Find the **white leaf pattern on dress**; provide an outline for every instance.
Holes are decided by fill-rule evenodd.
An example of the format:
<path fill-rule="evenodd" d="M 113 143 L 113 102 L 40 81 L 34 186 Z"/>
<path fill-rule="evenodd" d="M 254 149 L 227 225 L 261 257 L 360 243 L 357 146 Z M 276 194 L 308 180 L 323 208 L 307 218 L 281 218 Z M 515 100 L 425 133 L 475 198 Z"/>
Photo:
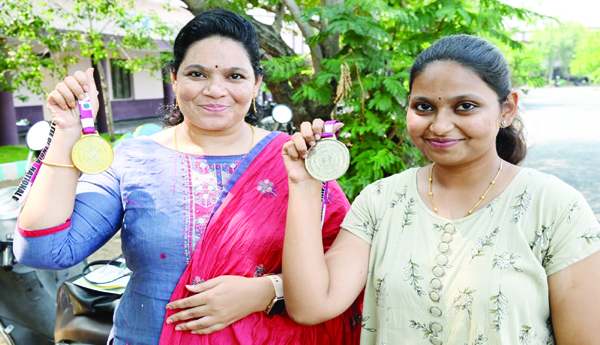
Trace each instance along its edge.
<path fill-rule="evenodd" d="M 522 258 L 520 256 L 515 254 L 515 253 L 508 254 L 508 252 L 505 252 L 500 255 L 495 255 L 495 258 L 493 260 L 492 269 L 496 267 L 500 268 L 501 269 L 506 269 L 511 267 L 517 272 L 523 272 L 523 270 L 515 266 L 516 261 L 520 258 Z"/>
<path fill-rule="evenodd" d="M 377 218 L 373 221 L 372 225 L 370 220 L 366 220 L 361 224 L 353 224 L 354 226 L 361 227 L 364 232 L 372 239 L 373 239 L 375 235 L 378 231 L 379 223 L 380 220 L 381 222 L 381 218 Z"/>
<path fill-rule="evenodd" d="M 469 319 L 472 317 L 471 306 L 473 302 L 473 293 L 477 290 L 471 290 L 469 286 L 462 291 L 458 289 L 459 293 L 458 297 L 455 298 L 454 301 L 456 304 L 454 305 L 455 313 L 456 314 L 463 310 L 467 311 Z"/>
<path fill-rule="evenodd" d="M 493 217 L 494 213 L 493 205 L 497 203 L 500 199 L 500 196 L 499 196 L 494 199 L 487 205 L 486 204 L 485 209 L 489 209 L 490 215 L 490 217 Z"/>
<path fill-rule="evenodd" d="M 576 199 L 573 199 L 571 203 L 569 205 L 569 210 L 567 218 L 567 223 L 570 224 L 571 224 L 571 219 L 572 213 L 576 210 L 580 210 L 580 208 Z"/>
<path fill-rule="evenodd" d="M 410 328 L 418 329 L 424 332 L 423 340 L 429 337 L 438 337 L 438 333 L 433 330 L 432 331 L 431 325 L 428 326 L 424 324 L 422 324 L 414 320 L 409 320 L 410 324 L 409 325 Z"/>
<path fill-rule="evenodd" d="M 497 228 L 492 231 L 490 235 L 486 236 L 485 239 L 478 238 L 478 241 L 475 246 L 472 250 L 471 249 L 472 262 L 475 257 L 484 256 L 487 249 L 489 247 L 493 246 L 493 244 L 492 239 L 497 236 L 500 232 L 500 228 Z"/>
<path fill-rule="evenodd" d="M 413 206 L 418 202 L 415 198 L 411 197 L 411 198 L 408 202 L 405 208 L 402 225 L 402 231 L 403 233 L 405 227 L 409 225 L 412 225 L 412 217 L 417 213 L 413 210 Z"/>
<path fill-rule="evenodd" d="M 590 245 L 594 242 L 596 242 L 600 241 L 600 227 L 596 228 L 590 228 L 579 238 L 581 238 L 585 239 L 588 244 Z"/>
<path fill-rule="evenodd" d="M 515 213 L 511 221 L 511 222 L 516 223 L 515 224 L 519 222 L 521 217 L 524 213 L 525 212 L 529 210 L 531 202 L 531 197 L 525 188 L 524 192 L 516 197 L 517 201 L 517 203 L 511 208 L 515 209 Z"/>
<path fill-rule="evenodd" d="M 519 343 L 523 345 L 529 345 L 533 339 L 537 336 L 531 327 L 526 325 L 523 325 L 521 330 L 519 333 Z"/>
<path fill-rule="evenodd" d="M 385 301 L 386 298 L 388 294 L 386 286 L 386 282 L 385 280 L 387 275 L 380 279 L 378 277 L 377 280 L 377 284 L 375 288 L 376 294 L 376 302 L 379 307 L 380 305 L 381 307 L 380 302 Z"/>
<path fill-rule="evenodd" d="M 480 334 L 471 345 L 483 345 L 486 341 L 487 343 L 488 338 L 483 335 L 485 334 Z M 465 343 L 464 345 L 470 345 L 466 343 Z"/>
<path fill-rule="evenodd" d="M 547 249 L 549 247 L 552 234 L 551 232 L 553 224 L 553 223 L 547 226 L 543 225 L 542 225 L 540 229 L 535 232 L 535 237 L 533 241 L 529 243 L 530 248 L 533 250 L 535 246 L 539 244 L 540 248 L 543 250 Z"/>
<path fill-rule="evenodd" d="M 418 285 L 418 280 L 423 280 L 424 278 L 418 275 L 418 269 L 419 265 L 409 260 L 407 264 L 404 266 L 405 272 L 405 277 L 404 281 L 409 281 L 409 284 L 413 286 L 414 289 L 417 293 L 419 297 L 420 297 L 426 294 L 424 290 Z"/>
<path fill-rule="evenodd" d="M 405 185 L 401 191 L 400 193 L 396 192 L 395 191 L 396 198 L 392 199 L 392 200 L 390 203 L 390 208 L 394 208 L 398 203 L 402 202 L 406 199 L 407 191 L 407 186 Z"/>
<path fill-rule="evenodd" d="M 501 323 L 504 317 L 509 315 L 508 308 L 508 300 L 506 296 L 502 292 L 499 286 L 499 294 L 489 298 L 492 302 L 492 307 L 489 312 L 494 315 L 494 319 L 492 322 L 491 328 L 496 330 L 498 333 L 501 329 Z"/>

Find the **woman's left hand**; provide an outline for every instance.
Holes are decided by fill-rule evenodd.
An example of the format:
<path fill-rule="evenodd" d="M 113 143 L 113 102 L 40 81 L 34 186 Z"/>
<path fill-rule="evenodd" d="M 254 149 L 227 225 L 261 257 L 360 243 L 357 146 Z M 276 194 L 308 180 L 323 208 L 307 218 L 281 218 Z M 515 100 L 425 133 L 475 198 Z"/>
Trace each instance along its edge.
<path fill-rule="evenodd" d="M 191 331 L 195 334 L 209 334 L 220 330 L 252 313 L 264 311 L 275 296 L 275 292 L 271 282 L 268 278 L 251 278 L 236 276 L 221 276 L 196 285 L 189 285 L 185 287 L 196 295 L 169 303 L 166 309 L 185 309 L 171 316 L 167 320 L 168 324 L 180 321 L 189 320 L 189 322 L 183 322 L 177 325 L 175 329 L 179 331 Z"/>

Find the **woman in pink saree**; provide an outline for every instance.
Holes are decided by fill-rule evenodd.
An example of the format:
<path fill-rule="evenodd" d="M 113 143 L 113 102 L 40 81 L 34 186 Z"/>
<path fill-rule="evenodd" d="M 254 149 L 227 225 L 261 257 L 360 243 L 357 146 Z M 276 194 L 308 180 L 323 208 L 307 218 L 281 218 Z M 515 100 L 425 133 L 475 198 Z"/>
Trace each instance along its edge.
<path fill-rule="evenodd" d="M 213 315 L 219 312 L 203 305 L 203 300 L 211 298 L 213 279 L 227 276 L 248 277 L 259 277 L 272 274 L 281 274 L 282 251 L 286 219 L 288 192 L 287 175 L 281 154 L 283 144 L 291 138 L 284 133 L 265 133 L 262 138 L 243 159 L 227 182 L 210 215 L 208 223 L 196 245 L 191 259 L 179 281 L 168 305 L 159 345 L 208 344 L 357 344 L 360 330 L 359 309 L 357 304 L 336 319 L 314 326 L 301 326 L 292 321 L 284 311 L 275 315 L 261 311 L 252 313 L 230 324 L 215 323 Z M 204 59 L 202 53 L 194 54 L 195 50 L 207 51 L 226 50 L 226 44 L 244 42 L 229 27 L 239 25 L 245 28 L 244 36 L 252 25 L 244 19 L 227 11 L 220 10 L 201 14 L 181 31 L 191 30 L 187 33 L 188 41 L 183 67 L 185 76 L 185 65 L 220 68 L 214 60 Z M 323 232 L 323 249 L 327 250 L 337 235 L 341 222 L 350 206 L 338 183 L 329 183 L 324 202 L 326 208 Z M 247 55 L 252 56 L 248 45 L 244 44 Z M 257 296 L 247 295 L 247 300 L 252 301 Z M 246 56 L 238 54 L 238 59 L 245 60 Z M 180 48 L 175 41 L 175 53 Z M 221 87 L 212 83 L 211 88 Z M 228 69 L 224 62 L 221 67 Z M 322 123 L 317 120 L 316 127 Z M 256 36 L 252 27 L 252 35 Z"/>
<path fill-rule="evenodd" d="M 215 210 L 203 237 L 198 244 L 191 262 L 185 271 L 171 299 L 178 300 L 194 295 L 184 286 L 200 284 L 213 278 L 225 275 L 233 275 L 249 277 L 258 277 L 265 274 L 281 272 L 281 256 L 283 244 L 288 195 L 287 176 L 280 154 L 282 146 L 290 137 L 284 134 L 273 135 L 271 141 L 246 168 L 242 164 L 238 169 L 245 169 L 237 181 L 232 184 L 231 189 L 222 195 L 222 203 Z M 360 330 L 355 323 L 358 309 L 354 306 L 343 315 L 331 321 L 315 326 L 301 326 L 293 322 L 286 313 L 270 316 L 263 312 L 254 313 L 217 332 L 207 335 L 196 335 L 189 332 L 174 331 L 176 324 L 164 325 L 160 345 L 192 344 L 354 344 Z M 348 208 L 346 199 L 337 183 L 329 183 L 323 242 L 326 251 L 339 232 L 339 226 Z M 178 311 L 167 311 L 167 318 Z"/>

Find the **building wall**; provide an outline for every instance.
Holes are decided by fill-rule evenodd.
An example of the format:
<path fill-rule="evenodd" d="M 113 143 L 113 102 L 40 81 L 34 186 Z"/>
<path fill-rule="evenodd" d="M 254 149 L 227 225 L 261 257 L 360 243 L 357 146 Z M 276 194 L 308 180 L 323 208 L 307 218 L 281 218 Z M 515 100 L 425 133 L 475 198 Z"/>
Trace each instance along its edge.
<path fill-rule="evenodd" d="M 122 100 L 112 100 L 112 82 L 110 79 L 110 64 L 106 64 L 106 74 L 113 113 L 113 120 L 115 121 L 156 116 L 158 109 L 163 103 L 164 95 L 160 69 L 153 72 L 147 71 L 136 72 L 132 76 L 132 99 Z M 51 120 L 51 116 L 45 105 L 47 96 L 42 96 L 36 95 L 25 89 L 18 92 L 18 95 L 28 96 L 28 101 L 22 101 L 16 98 L 17 94 L 13 96 L 17 120 L 26 119 L 32 124 L 42 120 Z M 87 60 L 81 60 L 76 64 L 68 67 L 68 71 L 69 75 L 73 75 L 77 71 L 84 71 L 91 67 L 91 61 Z M 56 80 L 49 77 L 43 82 L 43 86 L 50 91 L 54 89 L 55 85 L 62 80 Z M 19 132 L 25 131 L 30 127 L 20 127 Z"/>

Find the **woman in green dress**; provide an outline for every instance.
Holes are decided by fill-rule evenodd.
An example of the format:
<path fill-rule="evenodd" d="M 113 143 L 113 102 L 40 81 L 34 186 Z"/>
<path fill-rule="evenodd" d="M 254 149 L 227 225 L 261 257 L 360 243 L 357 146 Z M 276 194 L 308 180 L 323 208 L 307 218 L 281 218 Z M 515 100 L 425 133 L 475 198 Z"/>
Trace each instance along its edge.
<path fill-rule="evenodd" d="M 306 124 L 283 149 L 290 187 L 287 225 L 283 259 L 284 285 L 287 311 L 296 322 L 314 325 L 342 313 L 365 288 L 361 344 L 590 344 L 598 342 L 596 328 L 600 321 L 597 283 L 600 279 L 600 227 L 592 211 L 579 192 L 553 176 L 516 165 L 525 157 L 526 147 L 518 112 L 519 96 L 511 87 L 509 67 L 501 51 L 487 40 L 465 34 L 441 38 L 419 56 L 411 69 L 407 127 L 413 142 L 434 164 L 425 167 L 414 168 L 378 181 L 365 188 L 354 202 L 331 249 L 323 255 L 320 231 L 320 182 L 310 177 L 303 166 L 308 144 L 318 139 L 322 127 Z"/>

